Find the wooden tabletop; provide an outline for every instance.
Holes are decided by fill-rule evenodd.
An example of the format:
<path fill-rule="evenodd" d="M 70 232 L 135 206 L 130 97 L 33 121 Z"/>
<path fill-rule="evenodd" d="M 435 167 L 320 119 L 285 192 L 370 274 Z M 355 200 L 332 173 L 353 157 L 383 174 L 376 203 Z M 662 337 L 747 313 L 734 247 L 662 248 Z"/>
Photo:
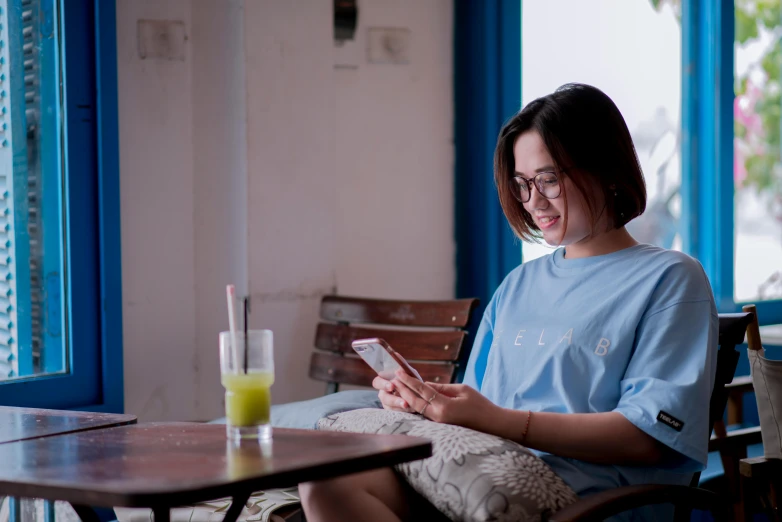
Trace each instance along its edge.
<path fill-rule="evenodd" d="M 238 447 L 226 439 L 225 426 L 193 423 L 148 423 L 89 431 L 0 445 L 0 495 L 41 498 L 97 506 L 154 507 L 177 506 L 271 488 L 293 487 L 298 483 L 368 470 L 424 458 L 431 456 L 431 443 L 425 439 L 400 435 L 373 435 L 274 428 L 272 443 L 262 446 L 256 442 Z"/>
<path fill-rule="evenodd" d="M 56 410 L 36 409 L 0 406 L 0 444 L 95 429 L 107 427 L 131 424 L 136 422 L 136 416 L 126 415 Z"/>

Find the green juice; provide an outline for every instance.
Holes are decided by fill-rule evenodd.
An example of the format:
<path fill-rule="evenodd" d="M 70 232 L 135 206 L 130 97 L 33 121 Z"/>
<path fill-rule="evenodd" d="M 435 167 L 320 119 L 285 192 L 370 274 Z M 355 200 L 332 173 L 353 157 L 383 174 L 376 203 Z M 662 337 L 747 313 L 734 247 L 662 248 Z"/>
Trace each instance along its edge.
<path fill-rule="evenodd" d="M 226 416 L 229 425 L 239 427 L 247 427 L 268 424 L 270 420 L 271 397 L 270 388 L 274 381 L 274 373 L 266 372 L 251 372 L 246 374 L 222 374 L 221 379 L 222 384 L 226 390 L 225 396 Z"/>

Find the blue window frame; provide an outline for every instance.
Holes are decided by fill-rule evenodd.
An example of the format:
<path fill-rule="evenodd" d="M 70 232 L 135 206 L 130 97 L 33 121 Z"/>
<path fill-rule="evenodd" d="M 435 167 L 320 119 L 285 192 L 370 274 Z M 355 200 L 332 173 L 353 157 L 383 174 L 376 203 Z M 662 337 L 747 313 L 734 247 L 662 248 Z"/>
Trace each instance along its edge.
<path fill-rule="evenodd" d="M 710 280 L 720 312 L 738 311 L 744 303 L 737 303 L 734 299 L 735 242 L 734 221 L 734 54 L 735 12 L 733 2 L 702 2 L 698 0 L 683 0 L 682 5 L 682 75 L 683 139 L 682 154 L 683 238 L 684 250 L 700 260 Z M 782 323 L 782 300 L 752 301 L 757 307 L 761 324 Z"/>
<path fill-rule="evenodd" d="M 58 96 L 58 109 L 44 118 L 61 118 L 61 134 L 51 133 L 41 143 L 42 165 L 60 173 L 59 184 L 50 182 L 51 191 L 42 193 L 41 216 L 61 215 L 62 231 L 43 238 L 46 250 L 64 252 L 64 263 L 55 256 L 44 257 L 46 316 L 62 317 L 61 331 L 48 329 L 51 344 L 67 342 L 66 361 L 52 357 L 40 363 L 44 371 L 60 372 L 0 382 L 0 405 L 121 412 L 123 407 L 120 239 L 116 39 L 116 8 L 114 0 L 44 0 L 39 3 L 40 30 L 45 34 L 59 31 L 59 48 L 55 38 L 40 48 L 40 60 L 56 60 L 60 67 L 42 67 L 40 96 Z M 22 45 L 21 11 L 30 8 L 30 0 L 4 0 L 9 18 L 9 51 L 15 45 Z M 30 345 L 20 328 L 19 361 Z M 21 302 L 16 308 L 20 323 L 31 318 Z M 58 280 L 61 273 L 65 273 L 64 282 Z"/>

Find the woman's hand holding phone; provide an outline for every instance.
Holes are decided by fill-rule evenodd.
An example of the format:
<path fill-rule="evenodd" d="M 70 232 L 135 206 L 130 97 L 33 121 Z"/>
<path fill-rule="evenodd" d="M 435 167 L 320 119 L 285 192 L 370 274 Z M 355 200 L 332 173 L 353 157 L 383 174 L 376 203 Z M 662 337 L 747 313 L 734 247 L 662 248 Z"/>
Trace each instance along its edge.
<path fill-rule="evenodd" d="M 387 409 L 420 413 L 429 419 L 434 421 L 462 426 L 488 433 L 492 433 L 493 420 L 500 417 L 498 410 L 502 409 L 476 390 L 464 384 L 442 384 L 418 381 L 401 371 L 397 371 L 396 376 L 390 383 L 393 388 L 399 395 L 397 403 L 402 399 L 408 408 L 401 410 L 397 407 L 387 407 L 381 394 L 381 401 Z"/>
<path fill-rule="evenodd" d="M 422 382 L 420 375 L 401 355 L 395 352 L 385 340 L 378 338 L 368 338 L 354 340 L 351 345 L 358 355 L 378 374 L 374 379 L 372 385 L 378 392 L 379 398 L 385 409 L 404 412 L 413 412 L 408 403 L 398 395 L 394 386 L 391 382 L 397 369 L 404 371 L 413 378 Z"/>
<path fill-rule="evenodd" d="M 378 374 L 373 380 L 372 385 L 378 392 L 378 396 L 384 409 L 401 412 L 418 413 L 433 421 L 459 425 L 487 432 L 493 416 L 497 414 L 498 407 L 476 390 L 468 386 L 460 384 L 443 384 L 424 382 L 416 371 L 381 338 L 358 339 L 352 343 L 354 349 Z"/>
<path fill-rule="evenodd" d="M 378 396 L 384 408 L 390 410 L 403 412 L 414 413 L 407 402 L 399 396 L 392 382 L 377 375 L 373 380 L 372 385 L 378 392 Z"/>

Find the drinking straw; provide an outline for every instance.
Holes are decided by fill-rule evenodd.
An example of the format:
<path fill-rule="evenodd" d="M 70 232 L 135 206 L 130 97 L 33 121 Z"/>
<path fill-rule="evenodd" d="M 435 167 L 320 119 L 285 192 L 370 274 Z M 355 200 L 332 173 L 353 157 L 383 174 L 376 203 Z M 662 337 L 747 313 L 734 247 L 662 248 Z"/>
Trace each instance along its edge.
<path fill-rule="evenodd" d="M 247 374 L 248 370 L 248 348 L 249 344 L 248 333 L 248 315 L 250 307 L 250 300 L 249 296 L 245 296 L 243 301 L 244 315 L 244 369 L 244 373 Z"/>
<path fill-rule="evenodd" d="M 229 321 L 229 326 L 231 342 L 231 348 L 232 366 L 234 372 L 238 371 L 238 351 L 236 326 L 235 303 L 235 286 L 232 284 L 228 284 L 226 290 L 227 294 L 227 298 Z"/>

